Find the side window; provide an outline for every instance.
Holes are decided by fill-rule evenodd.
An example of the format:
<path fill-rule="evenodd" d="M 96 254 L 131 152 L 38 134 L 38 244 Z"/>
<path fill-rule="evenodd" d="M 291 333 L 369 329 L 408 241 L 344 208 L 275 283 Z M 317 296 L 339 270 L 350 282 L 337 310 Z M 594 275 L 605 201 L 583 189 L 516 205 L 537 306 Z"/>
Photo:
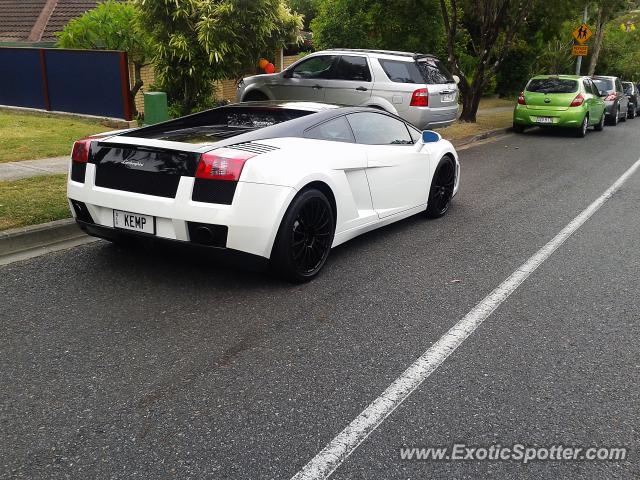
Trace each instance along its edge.
<path fill-rule="evenodd" d="M 303 61 L 295 67 L 292 72 L 292 78 L 314 79 L 319 78 L 317 79 L 327 78 L 330 70 L 337 56 L 329 55 L 325 55 L 323 56 L 316 56 Z"/>
<path fill-rule="evenodd" d="M 422 135 L 422 131 L 421 131 L 410 125 L 407 125 L 410 135 L 412 139 L 413 143 L 415 143 L 420 139 Z"/>
<path fill-rule="evenodd" d="M 590 84 L 592 89 L 593 94 L 598 97 L 600 96 L 600 92 L 598 88 L 593 81 L 589 81 Z"/>
<path fill-rule="evenodd" d="M 304 137 L 308 138 L 325 140 L 343 142 L 354 142 L 354 138 L 351 129 L 344 116 L 341 116 L 310 128 L 304 132 Z"/>
<path fill-rule="evenodd" d="M 341 56 L 334 74 L 330 75 L 332 79 L 371 82 L 371 75 L 366 57 L 356 56 Z"/>
<path fill-rule="evenodd" d="M 589 93 L 593 93 L 592 90 L 590 82 L 586 79 L 583 80 L 583 85 L 586 93 L 591 94 Z"/>
<path fill-rule="evenodd" d="M 347 118 L 354 134 L 356 143 L 374 145 L 401 145 L 412 144 L 413 142 L 405 123 L 390 116 L 380 113 L 361 112 L 348 115 Z"/>
<path fill-rule="evenodd" d="M 380 64 L 390 81 L 398 83 L 412 83 L 417 84 L 424 83 L 424 80 L 415 62 L 379 59 Z"/>
<path fill-rule="evenodd" d="M 619 79 L 616 79 L 615 81 L 615 85 L 616 91 L 622 93 L 623 91 L 621 83 Z"/>

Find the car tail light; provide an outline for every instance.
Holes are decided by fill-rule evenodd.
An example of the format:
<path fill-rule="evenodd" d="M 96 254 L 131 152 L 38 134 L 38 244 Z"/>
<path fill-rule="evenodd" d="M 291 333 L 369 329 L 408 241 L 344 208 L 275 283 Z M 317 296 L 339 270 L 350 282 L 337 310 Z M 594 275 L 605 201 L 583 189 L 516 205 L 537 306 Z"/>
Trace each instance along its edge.
<path fill-rule="evenodd" d="M 616 99 L 616 95 L 615 93 L 611 93 L 606 96 L 608 97 L 605 97 L 605 101 L 615 101 Z"/>
<path fill-rule="evenodd" d="M 414 91 L 411 99 L 410 106 L 414 106 L 425 107 L 429 106 L 429 101 L 428 97 L 429 93 L 427 88 L 421 88 Z"/>
<path fill-rule="evenodd" d="M 195 175 L 196 178 L 209 180 L 238 181 L 245 163 L 249 159 L 257 155 L 254 153 L 236 150 L 228 148 L 220 148 L 208 153 L 202 154 Z"/>
<path fill-rule="evenodd" d="M 577 107 L 582 105 L 584 101 L 585 100 L 583 96 L 579 93 L 570 104 L 570 107 Z"/>
<path fill-rule="evenodd" d="M 74 142 L 71 158 L 73 162 L 86 163 L 88 162 L 91 142 L 91 138 L 86 138 Z"/>
<path fill-rule="evenodd" d="M 520 92 L 519 96 L 518 97 L 518 104 L 522 105 L 526 105 L 526 101 L 524 96 L 524 92 Z"/>

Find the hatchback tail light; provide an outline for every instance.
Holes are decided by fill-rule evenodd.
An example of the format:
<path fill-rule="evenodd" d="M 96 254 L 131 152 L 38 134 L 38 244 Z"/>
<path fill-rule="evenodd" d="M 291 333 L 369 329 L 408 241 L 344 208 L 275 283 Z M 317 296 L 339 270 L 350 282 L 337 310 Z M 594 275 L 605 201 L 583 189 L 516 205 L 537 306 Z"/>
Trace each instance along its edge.
<path fill-rule="evenodd" d="M 524 90 L 522 93 L 521 91 L 518 97 L 518 104 L 522 105 L 526 105 L 526 101 L 524 95 Z"/>
<path fill-rule="evenodd" d="M 605 97 L 605 101 L 615 101 L 616 99 L 616 95 L 615 93 L 611 93 L 606 96 L 608 97 Z"/>
<path fill-rule="evenodd" d="M 411 99 L 410 106 L 427 107 L 429 106 L 429 97 L 428 99 L 429 94 L 427 88 L 421 88 L 414 91 Z"/>
<path fill-rule="evenodd" d="M 196 171 L 195 177 L 200 179 L 211 180 L 220 180 L 238 182 L 243 168 L 246 161 L 257 155 L 254 153 L 236 150 L 229 148 L 220 148 L 208 153 L 202 154 Z"/>
<path fill-rule="evenodd" d="M 579 93 L 570 104 L 570 107 L 576 107 L 581 106 L 584 102 L 585 99 L 582 94 Z"/>
<path fill-rule="evenodd" d="M 92 139 L 90 138 L 86 138 L 74 142 L 71 158 L 73 162 L 83 163 L 87 163 L 89 159 L 90 146 Z"/>

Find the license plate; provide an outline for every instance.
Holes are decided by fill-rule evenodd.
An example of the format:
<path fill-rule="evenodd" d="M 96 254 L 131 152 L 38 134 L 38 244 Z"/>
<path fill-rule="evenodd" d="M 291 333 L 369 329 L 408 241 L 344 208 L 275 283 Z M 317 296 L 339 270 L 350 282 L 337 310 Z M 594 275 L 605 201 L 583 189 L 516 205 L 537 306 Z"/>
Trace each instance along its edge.
<path fill-rule="evenodd" d="M 537 117 L 537 123 L 550 124 L 554 123 L 553 122 L 553 118 L 551 117 Z"/>
<path fill-rule="evenodd" d="M 147 215 L 143 215 L 119 210 L 113 210 L 114 227 L 117 228 L 135 231 L 155 235 L 155 217 Z"/>
<path fill-rule="evenodd" d="M 449 103 L 454 101 L 455 99 L 455 94 L 447 94 L 442 96 L 442 102 L 445 103 Z"/>

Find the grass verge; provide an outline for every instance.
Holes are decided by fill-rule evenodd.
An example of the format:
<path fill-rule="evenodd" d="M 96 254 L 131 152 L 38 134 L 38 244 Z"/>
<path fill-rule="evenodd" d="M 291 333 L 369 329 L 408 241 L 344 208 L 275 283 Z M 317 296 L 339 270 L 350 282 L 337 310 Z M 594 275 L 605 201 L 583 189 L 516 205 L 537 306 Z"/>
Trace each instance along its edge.
<path fill-rule="evenodd" d="M 58 117 L 51 115 L 26 113 L 0 110 L 0 162 L 17 161 L 61 156 L 70 154 L 72 144 L 76 139 L 114 129 L 88 120 Z"/>
<path fill-rule="evenodd" d="M 513 111 L 503 111 L 498 112 L 485 113 L 479 112 L 477 116 L 477 122 L 473 123 L 457 122 L 448 127 L 437 130 L 446 140 L 459 140 L 469 136 L 476 135 L 489 131 L 497 129 L 512 127 L 513 119 Z"/>
<path fill-rule="evenodd" d="M 66 174 L 33 177 L 9 182 L 0 182 L 0 230 L 4 230 L 52 221 L 70 217 L 70 213 L 66 198 Z"/>

